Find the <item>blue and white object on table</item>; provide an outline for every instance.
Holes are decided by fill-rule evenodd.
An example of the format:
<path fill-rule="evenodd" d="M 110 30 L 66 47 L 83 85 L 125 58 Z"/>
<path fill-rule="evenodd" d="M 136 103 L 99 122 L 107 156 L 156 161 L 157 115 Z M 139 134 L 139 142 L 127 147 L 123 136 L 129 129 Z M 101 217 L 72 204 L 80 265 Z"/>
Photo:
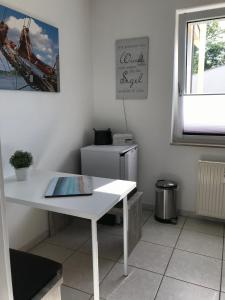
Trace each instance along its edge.
<path fill-rule="evenodd" d="M 55 177 L 51 179 L 46 190 L 45 195 L 46 198 L 55 197 L 77 196 L 88 195 L 92 195 L 93 191 L 93 185 L 92 178 L 88 176 L 72 176 L 68 177 Z"/>

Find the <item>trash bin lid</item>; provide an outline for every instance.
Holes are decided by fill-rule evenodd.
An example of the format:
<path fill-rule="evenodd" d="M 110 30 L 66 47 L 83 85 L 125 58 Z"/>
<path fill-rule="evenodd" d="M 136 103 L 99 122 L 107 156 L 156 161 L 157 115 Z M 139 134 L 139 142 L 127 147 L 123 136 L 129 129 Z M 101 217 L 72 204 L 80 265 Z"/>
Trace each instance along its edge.
<path fill-rule="evenodd" d="M 177 187 L 177 183 L 173 181 L 167 180 L 159 180 L 156 182 L 156 186 L 157 188 L 166 189 L 176 189 Z"/>

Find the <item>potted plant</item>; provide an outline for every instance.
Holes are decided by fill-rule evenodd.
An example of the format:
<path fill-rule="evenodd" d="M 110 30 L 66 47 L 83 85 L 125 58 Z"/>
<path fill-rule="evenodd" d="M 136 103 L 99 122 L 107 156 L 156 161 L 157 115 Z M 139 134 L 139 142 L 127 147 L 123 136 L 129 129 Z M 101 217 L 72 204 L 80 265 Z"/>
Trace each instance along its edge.
<path fill-rule="evenodd" d="M 33 158 L 31 153 L 24 151 L 18 150 L 11 156 L 9 161 L 10 163 L 15 169 L 16 176 L 18 181 L 23 181 L 27 179 L 28 173 L 28 168 L 32 165 L 33 161 Z"/>

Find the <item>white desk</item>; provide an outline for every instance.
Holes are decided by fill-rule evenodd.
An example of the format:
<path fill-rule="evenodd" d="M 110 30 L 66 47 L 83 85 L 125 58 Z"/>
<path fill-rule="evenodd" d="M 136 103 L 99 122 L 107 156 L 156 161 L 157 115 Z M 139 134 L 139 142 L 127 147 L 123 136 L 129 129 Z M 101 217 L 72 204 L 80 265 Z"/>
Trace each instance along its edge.
<path fill-rule="evenodd" d="M 93 275 L 94 296 L 94 300 L 99 300 L 99 276 L 98 253 L 97 226 L 97 221 L 115 205 L 120 201 L 123 200 L 123 214 L 124 220 L 123 224 L 124 242 L 124 275 L 127 275 L 128 243 L 128 219 L 127 194 L 136 187 L 136 183 L 134 182 L 109 179 L 93 177 L 93 184 L 94 190 L 93 195 L 89 196 L 64 197 L 62 198 L 45 198 L 44 193 L 51 178 L 58 176 L 71 176 L 71 174 L 53 172 L 41 170 L 33 170 L 28 181 L 19 182 L 13 177 L 5 180 L 5 196 L 7 201 L 49 211 L 85 218 L 91 220 L 92 242 Z"/>

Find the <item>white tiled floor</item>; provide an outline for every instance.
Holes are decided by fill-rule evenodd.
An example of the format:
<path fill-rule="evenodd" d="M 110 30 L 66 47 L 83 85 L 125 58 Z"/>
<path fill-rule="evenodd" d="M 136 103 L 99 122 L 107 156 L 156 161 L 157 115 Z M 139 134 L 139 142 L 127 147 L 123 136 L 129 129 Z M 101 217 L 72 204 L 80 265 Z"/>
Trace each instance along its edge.
<path fill-rule="evenodd" d="M 143 228 L 142 239 L 143 240 L 145 241 L 154 243 L 171 247 L 174 247 L 180 232 L 180 228 L 170 226 L 166 226 L 162 224 L 154 223 L 150 221 L 152 220 L 146 222 Z"/>
<path fill-rule="evenodd" d="M 76 288 L 79 290 L 84 291 L 91 294 L 93 293 L 92 278 L 92 256 L 81 252 L 76 252 L 64 263 L 63 270 L 63 276 L 64 284 L 68 286 Z M 99 278 L 101 282 L 114 265 L 113 261 L 101 258 L 99 260 Z"/>
<path fill-rule="evenodd" d="M 166 277 L 167 276 L 202 286 L 211 288 L 217 290 L 221 289 L 220 288 L 221 262 L 221 261 L 217 259 L 204 256 L 175 249 L 166 273 Z"/>
<path fill-rule="evenodd" d="M 163 300 L 225 300 L 225 261 L 221 259 L 225 259 L 224 236 L 224 224 L 202 220 L 180 217 L 177 225 L 163 224 L 156 222 L 149 211 L 143 211 L 143 232 L 142 239 L 137 245 L 129 257 L 129 277 L 123 277 L 122 252 L 122 226 L 99 226 L 99 236 L 100 292 L 102 300 Z M 72 225 L 51 238 L 38 245 L 32 252 L 61 262 L 64 267 L 64 284 L 62 290 L 62 300 L 93 300 L 91 247 L 90 232 L 90 222 L 76 220 Z"/>
<path fill-rule="evenodd" d="M 115 261 L 116 261 L 120 258 L 123 253 L 123 237 L 121 236 L 110 235 L 110 234 L 103 232 L 99 232 L 98 235 L 99 255 L 101 257 Z M 92 253 L 92 245 L 91 240 L 88 240 L 79 250 L 85 253 L 90 254 Z"/>
<path fill-rule="evenodd" d="M 184 250 L 216 258 L 222 259 L 223 239 L 223 238 L 198 232 L 186 230 L 183 230 L 181 234 L 178 242 L 176 247 L 182 250 Z"/>
<path fill-rule="evenodd" d="M 67 258 L 73 254 L 73 252 L 71 249 L 67 249 L 60 246 L 54 245 L 44 242 L 40 244 L 37 247 L 31 251 L 31 253 L 35 254 L 51 259 L 60 263 L 63 263 Z"/>

